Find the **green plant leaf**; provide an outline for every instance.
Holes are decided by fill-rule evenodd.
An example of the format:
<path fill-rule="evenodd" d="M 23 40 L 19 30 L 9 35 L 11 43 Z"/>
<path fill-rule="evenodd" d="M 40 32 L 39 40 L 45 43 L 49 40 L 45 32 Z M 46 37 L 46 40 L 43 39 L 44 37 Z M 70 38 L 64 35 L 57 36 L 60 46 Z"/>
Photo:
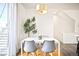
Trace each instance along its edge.
<path fill-rule="evenodd" d="M 30 24 L 26 23 L 25 22 L 24 27 L 28 27 L 29 25 Z"/>
<path fill-rule="evenodd" d="M 31 32 L 35 34 L 37 31 L 38 30 L 35 30 L 36 25 L 35 21 L 35 17 L 34 16 L 31 20 L 29 17 L 29 20 L 28 18 L 24 24 L 24 29 L 25 33 L 30 33 Z"/>
<path fill-rule="evenodd" d="M 37 24 L 32 24 L 30 27 L 30 29 L 31 31 L 35 29 L 35 25 Z"/>
<path fill-rule="evenodd" d="M 33 34 L 37 33 L 37 30 L 33 30 L 33 32 L 32 30 Z"/>
<path fill-rule="evenodd" d="M 29 28 L 28 27 L 24 27 L 25 33 L 29 32 Z"/>
<path fill-rule="evenodd" d="M 27 19 L 27 23 L 30 23 L 31 22 L 30 19 Z"/>
<path fill-rule="evenodd" d="M 33 23 L 35 21 L 35 17 L 33 17 L 32 20 Z"/>

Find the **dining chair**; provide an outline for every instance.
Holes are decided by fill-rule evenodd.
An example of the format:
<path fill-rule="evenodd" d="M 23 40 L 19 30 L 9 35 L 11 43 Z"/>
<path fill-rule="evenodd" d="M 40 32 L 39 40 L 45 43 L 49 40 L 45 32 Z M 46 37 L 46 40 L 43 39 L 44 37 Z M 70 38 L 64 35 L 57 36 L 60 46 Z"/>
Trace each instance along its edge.
<path fill-rule="evenodd" d="M 51 57 L 52 56 L 52 52 L 56 51 L 55 50 L 55 44 L 54 40 L 49 41 L 51 40 L 44 40 L 42 48 L 42 52 L 44 52 L 44 56 L 45 56 L 50 53 Z"/>
<path fill-rule="evenodd" d="M 32 53 L 34 57 L 35 54 L 36 56 L 35 50 L 36 52 L 36 46 L 34 40 L 29 40 L 31 41 L 25 41 L 24 44 L 24 50 L 26 53 L 28 57 L 29 53 Z"/>

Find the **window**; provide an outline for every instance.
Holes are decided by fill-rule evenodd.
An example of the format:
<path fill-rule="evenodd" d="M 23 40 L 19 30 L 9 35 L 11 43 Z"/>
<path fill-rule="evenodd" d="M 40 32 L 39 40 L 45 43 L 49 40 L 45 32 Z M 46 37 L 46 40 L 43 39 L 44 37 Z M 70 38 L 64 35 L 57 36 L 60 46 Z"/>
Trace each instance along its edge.
<path fill-rule="evenodd" d="M 8 26 L 7 13 L 7 8 L 8 10 L 7 5 L 8 4 L 2 3 L 0 3 L 0 56 L 4 56 L 8 55 Z"/>

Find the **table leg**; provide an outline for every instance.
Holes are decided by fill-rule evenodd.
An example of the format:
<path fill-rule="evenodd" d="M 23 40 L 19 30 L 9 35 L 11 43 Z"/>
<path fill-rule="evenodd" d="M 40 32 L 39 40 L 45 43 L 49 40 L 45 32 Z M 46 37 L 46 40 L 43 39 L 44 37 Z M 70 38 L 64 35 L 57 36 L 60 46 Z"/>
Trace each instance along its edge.
<path fill-rule="evenodd" d="M 21 57 L 22 55 L 22 51 L 23 53 L 22 46 L 22 41 L 21 44 Z"/>
<path fill-rule="evenodd" d="M 60 43 L 58 43 L 58 56 L 60 56 Z"/>

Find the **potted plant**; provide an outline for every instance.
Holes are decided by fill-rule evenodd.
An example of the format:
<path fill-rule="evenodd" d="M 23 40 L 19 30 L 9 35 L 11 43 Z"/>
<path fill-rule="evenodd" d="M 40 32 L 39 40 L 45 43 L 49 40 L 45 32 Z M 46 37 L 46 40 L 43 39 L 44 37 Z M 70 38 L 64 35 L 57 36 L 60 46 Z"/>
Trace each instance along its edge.
<path fill-rule="evenodd" d="M 28 36 L 29 38 L 30 36 L 31 31 L 33 34 L 37 33 L 36 25 L 35 20 L 36 20 L 34 16 L 33 18 L 30 19 L 30 18 L 27 19 L 24 24 L 24 30 L 26 34 L 27 32 Z"/>

